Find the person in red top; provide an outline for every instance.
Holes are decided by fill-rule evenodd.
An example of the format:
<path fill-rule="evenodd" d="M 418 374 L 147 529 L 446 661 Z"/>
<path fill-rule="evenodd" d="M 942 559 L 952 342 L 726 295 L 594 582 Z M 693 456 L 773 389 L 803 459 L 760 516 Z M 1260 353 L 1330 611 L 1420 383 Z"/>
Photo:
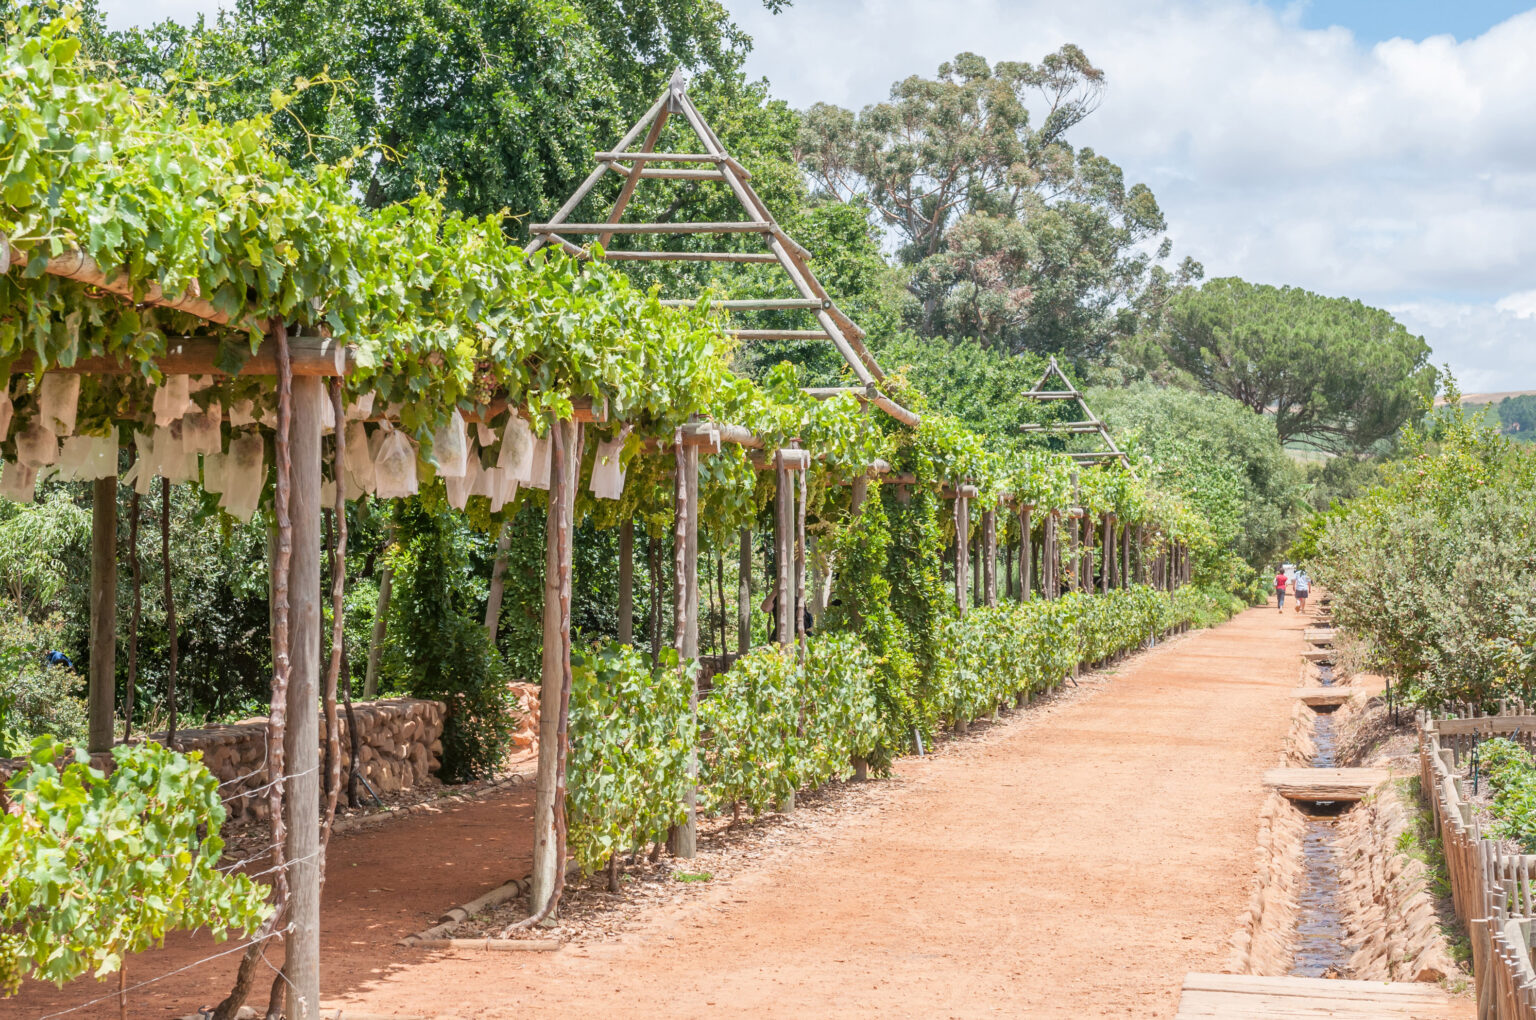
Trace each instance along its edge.
<path fill-rule="evenodd" d="M 1275 579 L 1275 590 L 1277 601 L 1277 611 L 1283 612 L 1283 608 L 1288 580 L 1288 578 L 1282 567 L 1277 572 Z"/>

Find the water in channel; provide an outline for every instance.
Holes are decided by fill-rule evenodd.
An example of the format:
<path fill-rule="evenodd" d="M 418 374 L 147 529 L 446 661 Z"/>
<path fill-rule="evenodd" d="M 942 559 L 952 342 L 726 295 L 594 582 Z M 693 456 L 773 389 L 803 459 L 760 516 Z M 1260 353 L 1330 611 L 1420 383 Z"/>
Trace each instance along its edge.
<path fill-rule="evenodd" d="M 1335 841 L 1338 818 L 1345 805 L 1324 803 L 1311 806 L 1303 842 L 1304 881 L 1298 899 L 1298 917 L 1295 952 L 1290 975 L 1303 977 L 1346 976 L 1350 952 L 1345 946 L 1343 920 L 1339 910 L 1340 884 L 1340 863 Z M 1337 740 L 1332 713 L 1316 713 L 1313 739 L 1315 754 L 1311 764 L 1318 768 L 1331 768 L 1337 765 Z M 1332 663 L 1318 663 L 1319 682 L 1325 687 L 1333 684 Z"/>

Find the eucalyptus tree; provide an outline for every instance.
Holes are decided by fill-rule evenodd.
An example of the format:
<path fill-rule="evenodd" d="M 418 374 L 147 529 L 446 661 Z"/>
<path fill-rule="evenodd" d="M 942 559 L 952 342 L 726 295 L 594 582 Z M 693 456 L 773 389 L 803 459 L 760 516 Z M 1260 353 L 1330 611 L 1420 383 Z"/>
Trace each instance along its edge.
<path fill-rule="evenodd" d="M 893 84 L 889 100 L 856 112 L 820 103 L 806 111 L 799 141 L 800 162 L 818 189 L 841 200 L 864 200 L 896 239 L 898 260 L 908 268 L 907 286 L 917 300 L 913 324 L 925 335 L 965 336 L 1011 352 L 1065 352 L 1075 357 L 1100 358 L 1115 338 L 1133 331 L 1147 297 L 1166 294 L 1167 284 L 1198 276 L 1199 266 L 1189 261 L 1171 271 L 1162 266 L 1172 246 L 1152 243 L 1165 229 L 1163 213 L 1144 184 L 1126 185 L 1121 168 L 1091 148 L 1074 146 L 1068 135 L 1100 106 L 1106 77 L 1078 47 L 1067 44 L 1038 63 L 1003 61 L 993 65 L 971 52 L 941 65 L 935 79 L 912 76 Z"/>

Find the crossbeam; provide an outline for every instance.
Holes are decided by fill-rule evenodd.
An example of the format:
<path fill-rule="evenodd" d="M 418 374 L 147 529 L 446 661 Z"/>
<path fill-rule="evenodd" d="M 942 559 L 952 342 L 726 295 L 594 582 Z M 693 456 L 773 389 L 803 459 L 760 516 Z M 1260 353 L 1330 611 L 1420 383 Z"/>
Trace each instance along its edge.
<path fill-rule="evenodd" d="M 648 262 L 681 261 L 736 263 L 777 263 L 776 257 L 772 253 L 736 252 L 674 252 L 607 250 L 604 257 L 611 261 L 644 261 Z"/>
<path fill-rule="evenodd" d="M 534 234 L 602 234 L 606 233 L 631 234 L 765 233 L 770 233 L 771 224 L 761 221 L 726 221 L 719 222 L 637 223 L 545 223 L 532 225 L 530 231 Z"/>
<path fill-rule="evenodd" d="M 733 310 L 821 310 L 829 306 L 830 301 L 819 299 L 780 299 L 740 299 L 707 301 L 711 306 Z M 694 307 L 704 299 L 665 299 L 660 302 L 664 307 Z"/>

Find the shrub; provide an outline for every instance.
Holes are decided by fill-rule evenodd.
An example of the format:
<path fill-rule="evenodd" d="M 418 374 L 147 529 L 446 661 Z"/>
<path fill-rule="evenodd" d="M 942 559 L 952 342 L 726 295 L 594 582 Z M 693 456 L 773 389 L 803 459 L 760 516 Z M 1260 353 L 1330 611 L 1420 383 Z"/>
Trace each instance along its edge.
<path fill-rule="evenodd" d="M 669 827 L 684 820 L 683 799 L 688 783 L 689 752 L 695 742 L 695 728 L 689 713 L 688 685 L 695 683 L 697 663 L 679 666 L 674 650 L 663 651 L 661 666 L 653 671 L 646 658 L 632 648 L 615 642 L 574 654 L 569 726 L 571 745 L 567 768 L 567 843 L 577 862 L 590 873 L 613 855 L 663 838 Z"/>
<path fill-rule="evenodd" d="M 0 756 L 23 755 L 35 736 L 49 735 L 71 744 L 85 742 L 87 728 L 87 710 L 85 701 L 74 693 L 77 677 L 70 670 L 46 664 L 46 654 L 56 643 L 58 628 L 50 623 L 34 624 L 21 617 L 7 614 L 0 617 Z"/>
<path fill-rule="evenodd" d="M 60 985 L 91 970 L 99 978 L 122 968 L 125 956 L 159 943 L 168 931 L 208 927 L 220 941 L 231 931 L 251 934 L 270 913 L 263 888 L 244 875 L 223 873 L 216 867 L 223 845 L 218 833 L 225 816 L 216 778 L 203 767 L 198 754 L 183 756 L 154 743 L 117 746 L 110 777 L 92 768 L 81 750 L 62 770 L 54 763 L 69 753 L 64 743 L 42 736 L 32 743 L 30 766 L 7 783 L 13 810 L 0 818 L 0 988 L 0 994 L 14 994 L 22 977 L 30 973 Z"/>

